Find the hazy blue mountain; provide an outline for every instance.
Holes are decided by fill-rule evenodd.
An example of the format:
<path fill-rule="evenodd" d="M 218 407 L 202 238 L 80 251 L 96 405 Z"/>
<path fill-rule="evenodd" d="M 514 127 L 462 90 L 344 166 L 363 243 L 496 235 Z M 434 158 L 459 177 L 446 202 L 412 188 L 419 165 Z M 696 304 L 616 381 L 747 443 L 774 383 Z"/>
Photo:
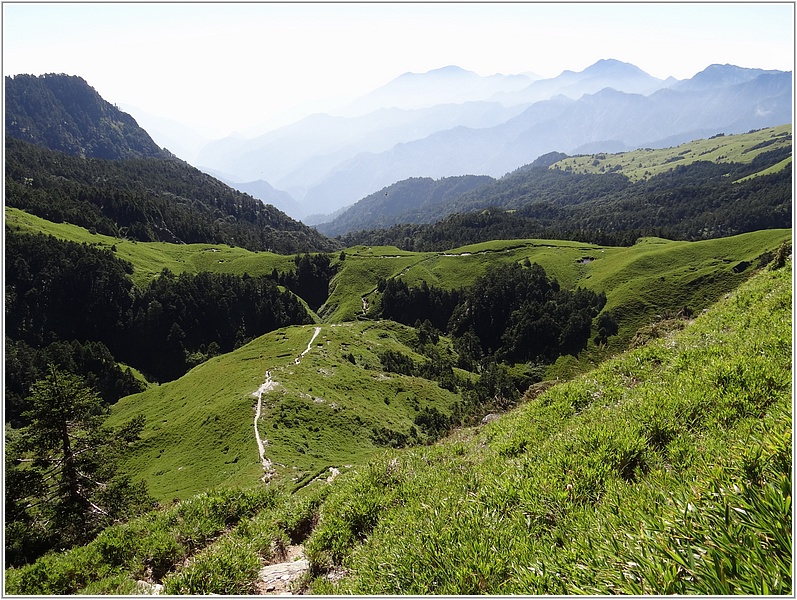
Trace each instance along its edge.
<path fill-rule="evenodd" d="M 725 87 L 751 81 L 764 74 L 777 75 L 781 71 L 744 68 L 728 64 L 713 64 L 689 79 L 673 83 L 672 88 L 679 91 L 699 91 Z"/>
<path fill-rule="evenodd" d="M 539 80 L 534 74 L 481 76 L 453 65 L 423 73 L 406 73 L 355 102 L 339 116 L 318 114 L 252 139 L 227 138 L 209 143 L 197 156 L 197 164 L 230 174 L 234 180 L 267 180 L 280 189 L 287 190 L 298 202 L 305 202 L 305 194 L 310 193 L 308 211 L 330 212 L 343 204 L 331 207 L 316 205 L 312 188 L 325 185 L 325 180 L 348 168 L 347 164 L 362 154 L 387 152 L 396 145 L 422 139 L 437 132 L 462 126 L 477 129 L 500 125 L 523 111 L 531 103 L 520 99 L 485 102 L 486 98 L 501 99 L 525 89 L 535 88 L 534 99 L 548 99 L 565 90 L 568 96 L 581 96 L 585 90 L 595 91 L 610 84 L 624 91 L 648 91 L 664 84 L 632 65 L 612 60 L 601 61 L 579 73 L 568 71 L 550 80 Z M 347 194 L 345 202 L 357 202 L 360 189 L 367 193 L 393 182 L 377 176 L 371 188 L 356 187 Z M 441 170 L 433 168 L 418 175 L 438 177 L 463 173 L 446 167 Z"/>
<path fill-rule="evenodd" d="M 392 182 L 415 176 L 439 178 L 465 173 L 484 174 L 497 177 L 550 151 L 559 151 L 572 154 L 586 146 L 591 152 L 667 146 L 719 133 L 740 133 L 753 129 L 791 122 L 791 73 L 774 73 L 763 73 L 743 83 L 694 91 L 666 88 L 649 95 L 629 94 L 607 88 L 574 100 L 561 96 L 533 104 L 519 115 L 495 127 L 478 129 L 462 127 L 438 132 L 423 139 L 398 145 L 383 153 L 363 153 L 339 166 L 325 179 L 308 190 L 302 202 L 316 212 L 327 212 L 355 201 Z"/>
<path fill-rule="evenodd" d="M 563 95 L 575 100 L 586 94 L 595 93 L 607 87 L 623 92 L 643 94 L 649 94 L 669 84 L 673 81 L 660 80 L 631 64 L 611 59 L 603 59 L 580 72 L 566 71 L 554 78 L 538 80 L 517 91 L 497 93 L 489 99 L 508 105 L 526 104 L 548 99 L 555 95 Z"/>
<path fill-rule="evenodd" d="M 121 108 L 135 118 L 138 123 L 152 138 L 158 145 L 180 158 L 192 164 L 196 164 L 199 151 L 211 141 L 200 134 L 190 126 L 178 122 L 172 119 L 152 114 L 132 105 L 120 104 Z"/>
<path fill-rule="evenodd" d="M 357 117 L 348 117 L 317 114 L 249 140 L 230 137 L 208 143 L 197 156 L 197 163 L 205 167 L 230 174 L 237 181 L 264 179 L 273 183 L 276 187 L 290 191 L 299 201 L 308 187 L 324 178 L 334 167 L 362 152 L 379 152 L 387 150 L 397 144 L 422 138 L 437 131 L 463 125 L 476 128 L 494 126 L 518 114 L 523 107 L 505 107 L 498 103 L 468 102 L 461 104 L 445 104 L 423 109 L 408 110 L 397 108 L 385 108 Z"/>
<path fill-rule="evenodd" d="M 430 178 L 410 178 L 393 184 L 360 200 L 329 222 L 317 225 L 317 229 L 325 235 L 335 236 L 356 230 L 388 227 L 395 224 L 409 222 L 419 222 L 414 218 L 414 214 L 424 214 L 429 207 L 496 181 L 491 177 L 466 175 L 435 180 Z"/>
<path fill-rule="evenodd" d="M 354 101 L 340 113 L 348 115 L 363 114 L 387 107 L 414 109 L 428 107 L 440 104 L 460 103 L 472 101 L 481 101 L 500 93 L 510 93 L 526 87 L 539 77 L 532 74 L 506 75 L 498 74 L 484 77 L 472 72 L 452 65 L 422 73 L 405 73 L 387 84 Z"/>

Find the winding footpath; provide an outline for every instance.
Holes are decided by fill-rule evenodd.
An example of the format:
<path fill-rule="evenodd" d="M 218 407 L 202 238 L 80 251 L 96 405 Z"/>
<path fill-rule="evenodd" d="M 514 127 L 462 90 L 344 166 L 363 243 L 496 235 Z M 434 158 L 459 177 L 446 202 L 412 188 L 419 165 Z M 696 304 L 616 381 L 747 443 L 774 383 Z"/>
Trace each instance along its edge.
<path fill-rule="evenodd" d="M 254 431 L 258 449 L 259 456 L 264 472 L 262 479 L 264 482 L 270 479 L 274 473 L 271 461 L 265 455 L 265 446 L 269 443 L 261 438 L 258 427 L 258 422 L 261 416 L 262 404 L 262 395 L 267 392 L 273 389 L 275 384 L 271 377 L 271 372 L 267 370 L 265 376 L 265 381 L 254 394 L 258 398 L 254 420 Z"/>
<path fill-rule="evenodd" d="M 276 383 L 272 378 L 271 371 L 267 370 L 265 374 L 265 382 L 252 394 L 258 398 L 254 420 L 254 432 L 258 450 L 259 458 L 263 468 L 264 474 L 261 479 L 265 482 L 271 479 L 274 474 L 274 471 L 271 460 L 266 457 L 265 453 L 265 449 L 269 441 L 261 437 L 258 426 L 258 422 L 260 418 L 262 410 L 262 400 L 263 394 L 274 389 Z M 294 364 L 299 365 L 301 360 L 311 349 L 312 345 L 322 328 L 317 325 L 306 349 L 299 356 L 294 359 Z"/>

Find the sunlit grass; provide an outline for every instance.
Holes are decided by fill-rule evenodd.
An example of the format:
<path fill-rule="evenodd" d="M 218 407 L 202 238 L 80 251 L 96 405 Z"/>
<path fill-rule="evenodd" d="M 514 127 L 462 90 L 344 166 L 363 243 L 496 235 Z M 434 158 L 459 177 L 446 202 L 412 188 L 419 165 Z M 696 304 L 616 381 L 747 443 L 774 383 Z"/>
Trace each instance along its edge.
<path fill-rule="evenodd" d="M 574 173 L 590 173 L 619 172 L 633 181 L 642 180 L 667 171 L 678 165 L 685 165 L 698 161 L 705 161 L 717 163 L 749 163 L 761 152 L 787 147 L 791 149 L 791 123 L 750 133 L 729 135 L 693 141 L 673 147 L 660 149 L 645 149 L 615 154 L 601 153 L 567 158 L 554 164 L 549 168 L 558 169 L 568 169 Z M 744 152 L 754 146 L 763 142 L 773 142 L 758 152 Z M 790 162 L 790 158 L 771 168 L 771 172 L 786 168 Z"/>
<path fill-rule="evenodd" d="M 764 272 L 683 331 L 613 359 L 589 374 L 558 386 L 482 430 L 433 448 L 396 453 L 371 463 L 329 496 L 307 549 L 318 570 L 342 566 L 349 575 L 333 585 L 320 576 L 312 586 L 315 593 L 394 594 L 530 594 L 613 593 L 788 594 L 791 590 L 791 415 L 791 272 Z"/>

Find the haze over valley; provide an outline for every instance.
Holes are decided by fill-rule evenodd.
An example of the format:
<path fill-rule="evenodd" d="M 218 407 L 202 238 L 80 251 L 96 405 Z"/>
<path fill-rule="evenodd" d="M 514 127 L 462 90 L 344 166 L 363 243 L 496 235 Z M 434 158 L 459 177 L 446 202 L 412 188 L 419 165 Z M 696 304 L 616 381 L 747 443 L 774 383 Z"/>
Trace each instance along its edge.
<path fill-rule="evenodd" d="M 622 151 L 645 147 L 661 148 L 720 133 L 738 133 L 791 121 L 792 73 L 715 64 L 708 66 L 689 79 L 655 78 L 630 63 L 605 58 L 578 72 L 567 70 L 548 80 L 532 74 L 481 76 L 453 65 L 422 73 L 406 73 L 332 114 L 318 113 L 261 135 L 249 136 L 244 132 L 200 145 L 196 134 L 142 114 L 140 121 L 159 144 L 240 190 L 247 192 L 312 225 L 329 219 L 329 215 L 397 181 L 411 177 L 439 178 L 461 175 L 487 175 L 497 178 L 553 150 L 570 154 Z"/>

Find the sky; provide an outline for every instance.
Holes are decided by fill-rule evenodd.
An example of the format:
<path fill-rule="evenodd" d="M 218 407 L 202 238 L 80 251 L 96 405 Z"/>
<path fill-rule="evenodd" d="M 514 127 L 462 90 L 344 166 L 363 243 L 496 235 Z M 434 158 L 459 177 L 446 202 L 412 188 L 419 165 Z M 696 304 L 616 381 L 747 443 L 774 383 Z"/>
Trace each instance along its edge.
<path fill-rule="evenodd" d="M 61 73 L 81 76 L 109 102 L 129 106 L 189 125 L 208 139 L 290 122 L 307 114 L 335 109 L 407 72 L 420 73 L 452 64 L 483 75 L 532 72 L 544 77 L 554 77 L 566 69 L 580 71 L 604 57 L 632 63 L 656 77 L 688 78 L 714 63 L 769 69 L 794 70 L 794 5 L 790 3 L 600 3 L 461 3 L 295 2 L 273 3 L 73 3 L 3 2 L 3 75 Z"/>

